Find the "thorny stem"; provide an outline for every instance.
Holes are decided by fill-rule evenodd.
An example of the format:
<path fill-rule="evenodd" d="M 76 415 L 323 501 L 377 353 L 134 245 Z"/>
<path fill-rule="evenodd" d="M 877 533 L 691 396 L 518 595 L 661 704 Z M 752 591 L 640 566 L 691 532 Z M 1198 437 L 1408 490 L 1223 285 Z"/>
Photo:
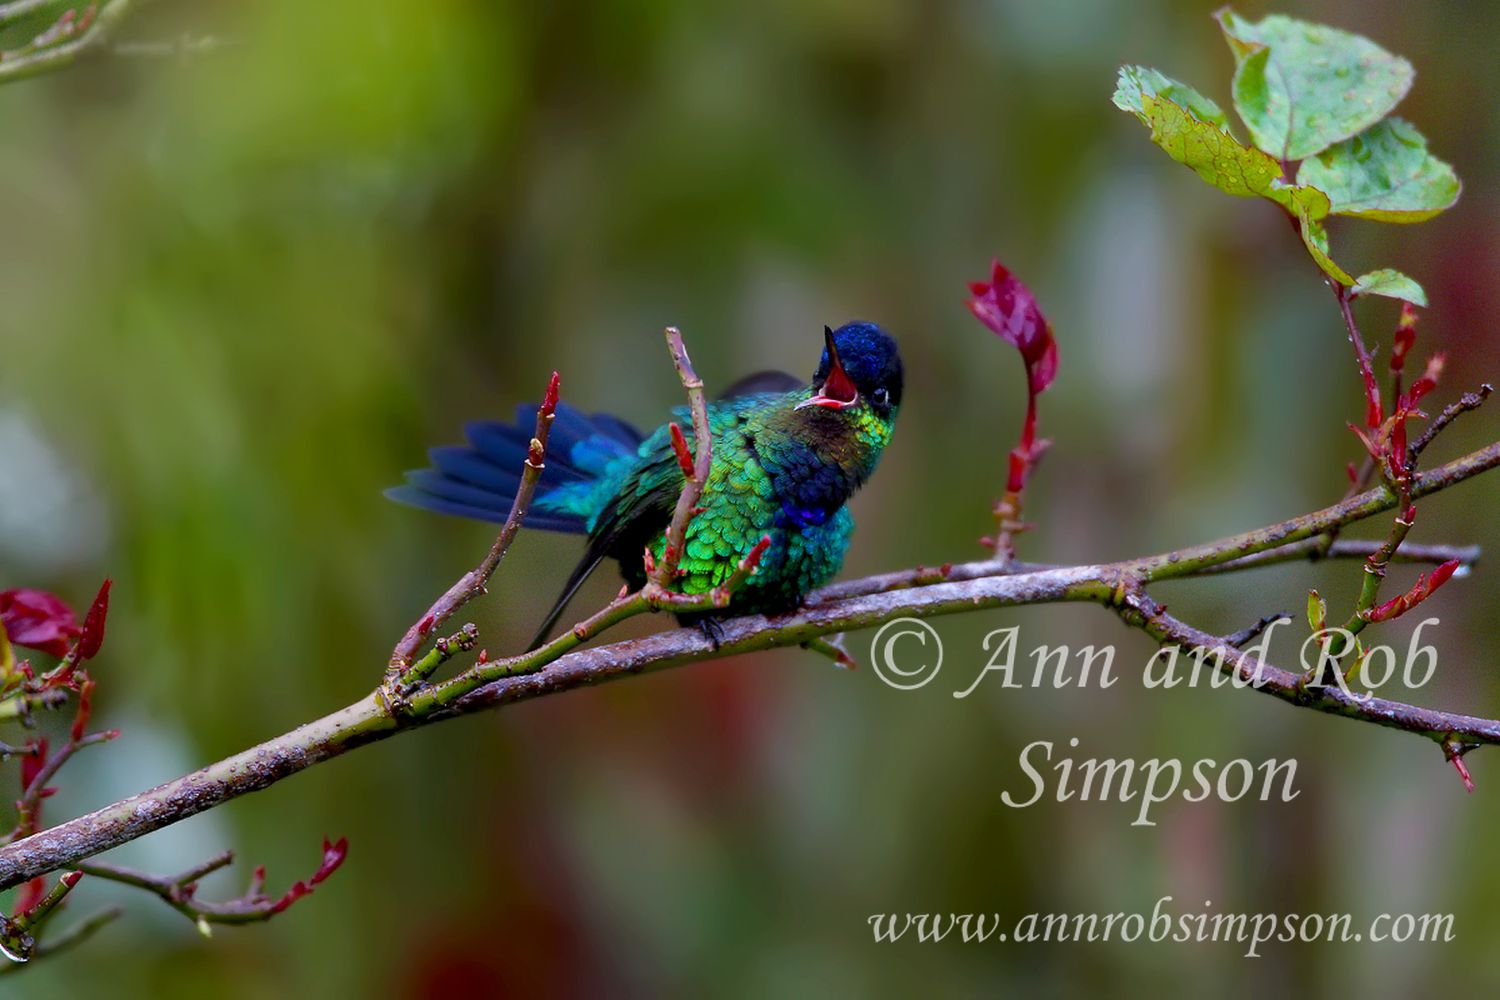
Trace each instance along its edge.
<path fill-rule="evenodd" d="M 993 549 L 995 561 L 1002 565 L 1011 562 L 1015 557 L 1014 534 L 1026 527 L 1021 520 L 1022 512 L 1022 498 L 1020 490 L 1007 489 L 993 511 L 997 522 Z"/>
<path fill-rule="evenodd" d="M 1330 279 L 1328 283 L 1335 294 L 1350 342 L 1354 349 L 1360 373 L 1365 389 L 1367 410 L 1366 417 L 1366 426 L 1373 428 L 1379 425 L 1383 417 L 1378 381 L 1373 369 L 1372 359 L 1354 318 L 1352 308 L 1354 294 L 1349 287 Z"/>
<path fill-rule="evenodd" d="M 816 637 L 802 644 L 803 648 L 825 657 L 842 669 L 851 670 L 857 669 L 857 663 L 841 642 L 842 636 L 836 635 L 831 637 Z"/>
<path fill-rule="evenodd" d="M 1352 305 L 1354 297 L 1351 289 L 1330 278 L 1324 278 L 1336 297 L 1349 340 L 1354 349 L 1359 370 L 1365 392 L 1366 412 L 1365 424 L 1372 429 L 1381 422 L 1382 408 L 1378 383 L 1373 368 L 1373 362 L 1353 314 Z M 1343 497 L 1347 499 L 1367 489 L 1375 470 L 1374 459 L 1366 455 Z M 1326 555 L 1339 536 L 1336 528 L 1322 535 L 1319 545 L 1321 554 Z M 1294 217 L 1293 224 L 1300 234 L 1301 222 Z M 1395 372 L 1393 385 L 1399 385 L 1399 372 Z"/>

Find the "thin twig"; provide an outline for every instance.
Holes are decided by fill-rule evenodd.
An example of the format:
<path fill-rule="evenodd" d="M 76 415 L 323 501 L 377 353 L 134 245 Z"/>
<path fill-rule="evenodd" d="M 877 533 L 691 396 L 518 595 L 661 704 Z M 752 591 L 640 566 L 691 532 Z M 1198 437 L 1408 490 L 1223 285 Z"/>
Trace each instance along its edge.
<path fill-rule="evenodd" d="M 844 646 L 842 633 L 834 636 L 813 638 L 802 644 L 803 648 L 816 653 L 829 659 L 837 666 L 842 669 L 851 670 L 857 669 L 857 662 Z"/>
<path fill-rule="evenodd" d="M 921 566 L 832 584 L 810 594 L 806 601 L 810 604 L 949 581 L 958 582 L 994 576 L 1015 575 L 1063 567 L 1056 564 L 982 560 L 935 567 Z M 1320 536 L 1274 546 L 1226 561 L 1202 566 L 1192 572 L 1178 575 L 1188 577 L 1238 572 L 1248 569 L 1291 562 L 1323 559 L 1366 559 L 1382 543 L 1363 540 L 1339 540 L 1322 553 Z M 1455 559 L 1466 566 L 1477 563 L 1482 554 L 1480 545 L 1404 545 L 1392 561 L 1427 564 L 1438 564 Z"/>
<path fill-rule="evenodd" d="M 240 896 L 223 901 L 208 901 L 197 898 L 198 884 L 202 878 L 231 864 L 233 860 L 232 852 L 223 852 L 176 875 L 163 876 L 102 862 L 85 862 L 78 870 L 91 876 L 142 889 L 156 895 L 173 908 L 195 923 L 201 933 L 208 935 L 212 924 L 243 924 L 268 920 L 311 892 L 341 864 L 347 848 L 347 841 L 341 840 L 335 846 L 325 840 L 323 863 L 309 880 L 296 882 L 280 899 L 265 895 L 265 869 L 258 866 L 252 875 L 248 890 Z"/>
<path fill-rule="evenodd" d="M 0 839 L 0 843 L 8 843 L 34 833 L 38 807 L 46 794 L 47 785 L 64 765 L 78 752 L 87 747 L 111 741 L 119 736 L 118 730 L 107 730 L 86 735 L 76 740 L 71 739 L 58 748 L 42 765 L 25 788 L 17 805 L 18 818 L 15 828 Z"/>
<path fill-rule="evenodd" d="M 1294 705 L 1422 735 L 1439 743 L 1449 740 L 1478 744 L 1500 744 L 1500 721 L 1431 710 L 1379 698 L 1348 693 L 1336 685 L 1312 688 L 1303 674 L 1276 667 L 1257 657 L 1232 647 L 1229 642 L 1174 618 L 1142 591 L 1131 590 L 1123 604 L 1115 605 L 1128 624 L 1141 628 L 1162 643 L 1189 650 L 1202 650 L 1205 662 L 1213 662 L 1221 671 L 1245 681 L 1256 680 L 1253 689 Z"/>
<path fill-rule="evenodd" d="M 1367 415 L 1366 425 L 1372 427 L 1378 425 L 1382 410 L 1378 381 L 1374 373 L 1371 355 L 1366 346 L 1353 314 L 1352 307 L 1354 296 L 1351 289 L 1337 281 L 1328 278 L 1328 283 L 1335 295 L 1346 327 L 1348 338 L 1355 351 L 1357 362 L 1366 393 Z"/>
<path fill-rule="evenodd" d="M 124 911 L 119 907 L 111 907 L 95 913 L 51 938 L 39 942 L 34 946 L 29 963 L 8 962 L 0 966 L 0 976 L 9 975 L 35 967 L 38 961 L 55 956 L 85 942 L 101 929 L 121 916 Z"/>
<path fill-rule="evenodd" d="M 1409 448 L 1408 457 L 1408 464 L 1414 465 L 1417 459 L 1439 434 L 1459 416 L 1482 406 L 1493 391 L 1492 385 L 1485 383 L 1476 391 L 1465 393 L 1460 399 L 1446 406 Z"/>
<path fill-rule="evenodd" d="M 1207 569 L 1204 573 L 1220 573 L 1307 559 L 1336 558 L 1351 559 L 1366 559 L 1383 546 L 1382 542 L 1366 540 L 1340 540 L 1333 543 L 1326 552 L 1321 552 L 1321 537 L 1257 553 Z M 1422 564 L 1439 564 L 1452 560 L 1470 566 L 1478 562 L 1482 553 L 1479 545 L 1406 544 L 1393 554 L 1391 562 Z"/>
<path fill-rule="evenodd" d="M 1283 611 L 1263 616 L 1255 622 L 1243 629 L 1224 637 L 1225 643 L 1232 647 L 1239 648 L 1259 637 L 1271 625 L 1288 617 Z"/>
<path fill-rule="evenodd" d="M 61 6 L 61 0 L 12 0 L 11 2 L 0 4 L 0 28 L 50 5 Z"/>
<path fill-rule="evenodd" d="M 82 31 L 60 43 L 38 47 L 29 47 L 13 52 L 0 53 L 0 84 L 38 75 L 72 65 L 84 57 L 108 51 L 106 43 L 114 31 L 131 12 L 132 4 L 143 0 L 108 0 L 99 7 L 91 23 Z"/>
<path fill-rule="evenodd" d="M 665 594 L 675 590 L 678 568 L 688 526 L 698 510 L 697 505 L 710 474 L 712 458 L 712 437 L 708 419 L 703 383 L 693 368 L 680 332 L 676 327 L 667 327 L 665 335 L 673 363 L 688 398 L 693 428 L 693 475 L 686 476 L 665 538 L 664 547 L 652 578 L 656 591 Z"/>
<path fill-rule="evenodd" d="M 196 880 L 206 873 L 201 869 L 216 870 L 229 862 L 221 855 L 191 871 L 174 876 L 160 876 L 133 869 L 100 862 L 83 862 L 77 868 L 86 875 L 141 889 L 155 895 L 196 924 L 240 924 L 264 921 L 275 915 L 275 901 L 257 893 L 225 901 L 206 901 L 197 899 L 195 894 Z"/>
<path fill-rule="evenodd" d="M 506 520 L 489 551 L 476 568 L 460 579 L 410 627 L 394 648 L 387 674 L 387 685 L 398 697 L 400 688 L 425 679 L 440 661 L 424 664 L 425 672 L 413 670 L 413 659 L 428 637 L 471 600 L 485 592 L 486 584 L 498 567 L 515 538 L 528 512 L 536 487 L 544 468 L 547 442 L 554 419 L 560 388 L 560 375 L 554 371 L 537 413 L 535 429 L 524 465 L 521 481 Z"/>

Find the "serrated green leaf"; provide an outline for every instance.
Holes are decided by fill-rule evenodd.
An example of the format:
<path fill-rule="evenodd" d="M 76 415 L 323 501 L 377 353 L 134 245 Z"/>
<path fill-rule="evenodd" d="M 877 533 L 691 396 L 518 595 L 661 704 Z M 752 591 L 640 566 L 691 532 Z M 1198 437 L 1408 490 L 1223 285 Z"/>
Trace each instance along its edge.
<path fill-rule="evenodd" d="M 1232 195 L 1243 197 L 1264 197 L 1276 202 L 1293 214 L 1319 220 L 1327 215 L 1331 203 L 1325 194 L 1312 187 L 1286 184 L 1280 164 L 1269 155 L 1240 143 L 1222 126 L 1199 116 L 1169 98 L 1155 92 L 1154 79 L 1134 72 L 1134 67 L 1121 69 L 1120 82 L 1115 95 L 1115 105 L 1133 113 L 1152 129 L 1151 139 L 1175 160 L 1193 169 L 1205 181 Z M 1155 75 L 1187 92 L 1192 89 Z"/>
<path fill-rule="evenodd" d="M 1226 7 L 1215 14 L 1238 64 L 1232 87 L 1235 105 L 1256 146 L 1282 161 L 1299 161 L 1369 128 L 1390 112 L 1409 91 L 1414 75 L 1411 64 L 1359 35 L 1274 14 L 1252 24 Z"/>
<path fill-rule="evenodd" d="M 1424 289 L 1419 283 L 1397 270 L 1386 268 L 1363 274 L 1355 280 L 1353 287 L 1355 293 L 1361 295 L 1377 295 L 1399 299 L 1424 308 L 1428 305 Z"/>
<path fill-rule="evenodd" d="M 1331 259 L 1326 230 L 1322 224 L 1305 214 L 1298 213 L 1300 234 L 1309 253 L 1324 272 L 1336 281 L 1345 286 L 1352 286 L 1356 280 Z"/>
<path fill-rule="evenodd" d="M 1426 140 L 1414 126 L 1399 118 L 1389 118 L 1303 162 L 1298 173 L 1298 183 L 1312 184 L 1329 194 L 1334 214 L 1405 223 L 1423 221 L 1454 205 L 1462 187 L 1451 166 L 1428 153 Z"/>
<path fill-rule="evenodd" d="M 1143 96 L 1163 97 L 1185 109 L 1201 121 L 1209 122 L 1227 131 L 1227 116 L 1217 103 L 1191 87 L 1148 67 L 1126 65 L 1120 68 L 1113 101 L 1119 108 L 1135 113 L 1146 125 L 1150 123 L 1143 106 Z"/>

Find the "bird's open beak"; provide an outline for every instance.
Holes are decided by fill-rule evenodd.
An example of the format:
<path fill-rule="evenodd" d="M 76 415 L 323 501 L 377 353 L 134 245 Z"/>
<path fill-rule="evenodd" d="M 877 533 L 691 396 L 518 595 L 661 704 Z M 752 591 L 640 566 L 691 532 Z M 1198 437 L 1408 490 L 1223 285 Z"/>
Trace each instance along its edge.
<path fill-rule="evenodd" d="M 831 330 L 825 326 L 825 342 L 830 364 L 829 372 L 822 386 L 808 399 L 798 403 L 794 409 L 812 406 L 834 409 L 845 409 L 858 403 L 858 389 L 843 367 L 838 354 Z"/>

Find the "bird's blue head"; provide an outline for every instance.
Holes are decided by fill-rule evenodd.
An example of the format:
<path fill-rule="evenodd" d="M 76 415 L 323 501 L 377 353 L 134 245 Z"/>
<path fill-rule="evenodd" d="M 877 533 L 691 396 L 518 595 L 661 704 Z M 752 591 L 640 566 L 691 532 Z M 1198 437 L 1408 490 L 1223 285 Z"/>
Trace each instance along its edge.
<path fill-rule="evenodd" d="M 874 323 L 856 321 L 845 324 L 835 331 L 825 327 L 825 348 L 812 381 L 814 394 L 798 407 L 814 406 L 843 410 L 865 403 L 877 417 L 887 420 L 901 401 L 903 382 L 903 368 L 895 340 Z"/>

